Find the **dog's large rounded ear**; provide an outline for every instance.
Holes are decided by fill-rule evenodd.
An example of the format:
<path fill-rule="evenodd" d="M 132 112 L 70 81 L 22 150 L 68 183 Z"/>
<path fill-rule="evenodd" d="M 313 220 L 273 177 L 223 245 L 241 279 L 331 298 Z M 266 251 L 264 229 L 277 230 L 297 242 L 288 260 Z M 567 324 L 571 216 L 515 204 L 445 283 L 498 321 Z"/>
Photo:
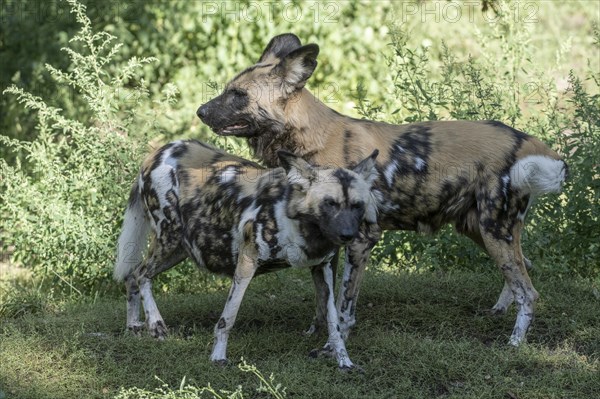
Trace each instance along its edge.
<path fill-rule="evenodd" d="M 312 182 L 316 180 L 318 175 L 314 167 L 312 166 L 302 158 L 292 153 L 280 149 L 277 153 L 282 166 L 287 172 L 290 183 L 300 184 L 303 188 L 308 188 Z"/>
<path fill-rule="evenodd" d="M 313 73 L 317 65 L 317 57 L 319 53 L 319 46 L 315 44 L 308 44 L 294 50 L 285 56 L 277 66 L 273 68 L 273 73 L 279 75 L 283 80 L 285 91 L 289 94 L 302 88 Z"/>
<path fill-rule="evenodd" d="M 375 149 L 371 155 L 365 159 L 360 162 L 353 170 L 356 173 L 362 176 L 368 184 L 372 184 L 378 177 L 378 173 L 376 167 L 376 159 L 379 153 L 379 149 Z"/>
<path fill-rule="evenodd" d="M 284 34 L 278 35 L 272 38 L 263 52 L 257 63 L 266 62 L 270 57 L 274 62 L 274 59 L 282 59 L 288 54 L 297 49 L 301 47 L 301 42 L 299 38 L 295 35 L 291 33 L 286 33 Z"/>

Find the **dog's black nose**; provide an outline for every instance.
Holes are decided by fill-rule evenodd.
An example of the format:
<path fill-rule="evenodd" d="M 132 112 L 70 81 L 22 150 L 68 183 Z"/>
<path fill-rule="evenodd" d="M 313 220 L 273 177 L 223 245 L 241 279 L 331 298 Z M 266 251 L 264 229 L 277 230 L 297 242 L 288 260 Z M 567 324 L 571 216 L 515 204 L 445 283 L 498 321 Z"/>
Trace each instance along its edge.
<path fill-rule="evenodd" d="M 347 242 L 351 241 L 354 237 L 354 235 L 352 234 L 344 233 L 339 236 L 339 237 L 342 242 Z"/>
<path fill-rule="evenodd" d="M 197 115 L 202 121 L 207 116 L 208 108 L 206 104 L 204 104 L 199 107 L 197 111 Z"/>

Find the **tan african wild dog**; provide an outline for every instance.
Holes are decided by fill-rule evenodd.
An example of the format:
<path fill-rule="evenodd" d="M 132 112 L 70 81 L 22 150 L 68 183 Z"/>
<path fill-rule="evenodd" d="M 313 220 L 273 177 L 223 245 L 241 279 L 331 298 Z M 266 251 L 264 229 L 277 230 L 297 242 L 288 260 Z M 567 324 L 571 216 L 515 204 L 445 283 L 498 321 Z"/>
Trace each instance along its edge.
<path fill-rule="evenodd" d="M 215 328 L 215 339 L 211 360 L 215 362 L 225 362 L 227 341 L 245 291 L 253 275 L 289 267 L 312 267 L 312 274 L 322 274 L 323 286 L 318 286 L 325 308 L 321 310 L 326 315 L 329 328 L 329 338 L 324 350 L 336 358 L 341 369 L 353 368 L 338 326 L 338 317 L 335 305 L 331 261 L 340 246 L 352 240 L 370 224 L 376 224 L 376 205 L 371 193 L 371 185 L 377 176 L 375 166 L 376 150 L 352 170 L 340 168 L 327 169 L 314 167 L 290 153 L 280 152 L 279 156 L 285 168 L 264 169 L 249 161 L 230 155 L 198 141 L 189 140 L 169 143 L 147 157 L 131 192 L 118 245 L 118 257 L 113 277 L 118 281 L 125 280 L 127 289 L 127 327 L 137 333 L 144 325 L 140 320 L 140 307 L 142 300 L 150 335 L 160 339 L 166 337 L 167 329 L 154 300 L 151 290 L 151 281 L 154 276 L 176 265 L 189 256 L 203 269 L 233 277 L 232 286 L 221 317 Z M 148 232 L 151 238 L 150 248 L 144 260 Z"/>
<path fill-rule="evenodd" d="M 505 285 L 492 311 L 503 314 L 515 299 L 518 310 L 517 318 L 509 343 L 516 346 L 523 341 L 534 314 L 534 302 L 538 297 L 525 268 L 528 261 L 521 252 L 521 233 L 526 213 L 535 197 L 546 193 L 559 192 L 566 176 L 567 167 L 557 154 L 537 139 L 496 121 L 441 121 L 396 125 L 357 119 L 342 115 L 324 105 L 303 86 L 316 68 L 319 48 L 316 44 L 302 45 L 294 34 L 282 34 L 272 39 L 256 64 L 239 73 L 226 86 L 222 94 L 200 107 L 196 113 L 216 134 L 245 137 L 256 155 L 270 167 L 278 165 L 277 150 L 284 149 L 295 152 L 313 164 L 351 167 L 377 147 L 382 151 L 378 161 L 379 178 L 374 185 L 374 191 L 381 200 L 378 219 L 381 228 L 433 232 L 448 223 L 486 249 L 504 275 Z M 361 236 L 346 247 L 344 279 L 337 303 L 344 338 L 355 323 L 355 308 L 360 284 L 369 254 L 379 236 L 373 228 L 370 236 Z M 317 320 L 322 323 L 323 317 L 317 306 Z"/>

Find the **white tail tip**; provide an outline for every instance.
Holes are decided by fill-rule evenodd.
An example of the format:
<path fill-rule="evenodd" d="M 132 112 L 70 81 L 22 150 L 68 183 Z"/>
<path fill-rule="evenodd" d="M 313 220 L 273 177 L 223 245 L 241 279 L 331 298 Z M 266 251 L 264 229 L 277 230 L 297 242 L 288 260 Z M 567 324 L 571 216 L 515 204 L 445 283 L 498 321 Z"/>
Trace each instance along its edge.
<path fill-rule="evenodd" d="M 512 166 L 510 171 L 511 185 L 515 188 L 536 196 L 547 193 L 557 193 L 561 191 L 564 182 L 566 178 L 567 167 L 564 161 L 550 158 L 546 156 L 536 155 L 531 155 L 519 160 Z"/>

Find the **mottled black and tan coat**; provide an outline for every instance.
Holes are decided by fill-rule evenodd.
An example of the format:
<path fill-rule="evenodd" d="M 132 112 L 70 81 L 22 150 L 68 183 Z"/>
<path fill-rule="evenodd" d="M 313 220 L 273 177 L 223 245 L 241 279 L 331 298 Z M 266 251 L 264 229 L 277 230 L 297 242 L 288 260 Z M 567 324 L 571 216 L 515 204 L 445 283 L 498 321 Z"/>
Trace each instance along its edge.
<path fill-rule="evenodd" d="M 538 297 L 525 267 L 529 262 L 521 253 L 521 231 L 526 213 L 534 198 L 545 193 L 559 192 L 566 176 L 567 167 L 557 154 L 537 139 L 496 121 L 441 121 L 396 125 L 357 119 L 342 115 L 324 105 L 303 86 L 316 68 L 319 48 L 315 43 L 302 46 L 297 36 L 286 34 L 273 38 L 256 64 L 240 73 L 227 84 L 223 93 L 198 109 L 198 116 L 218 134 L 245 137 L 257 156 L 272 168 L 278 164 L 277 151 L 283 149 L 297 153 L 313 164 L 351 167 L 377 147 L 382 151 L 377 161 L 379 177 L 373 188 L 381 200 L 379 222 L 380 228 L 434 232 L 447 223 L 453 223 L 458 230 L 485 248 L 505 276 L 505 285 L 493 311 L 503 313 L 515 299 L 518 309 L 517 320 L 510 338 L 510 344 L 518 345 L 524 338 L 533 316 L 533 303 Z M 337 301 L 344 337 L 355 322 L 355 308 L 360 282 L 371 248 L 379 237 L 373 228 L 373 235 L 364 240 L 360 238 L 346 247 L 344 281 Z M 318 312 L 317 319 L 324 319 Z"/>
<path fill-rule="evenodd" d="M 336 357 L 340 368 L 352 368 L 338 325 L 338 315 L 335 307 L 331 261 L 339 247 L 376 225 L 376 204 L 371 192 L 371 185 L 376 176 L 375 164 L 376 150 L 352 170 L 341 168 L 316 168 L 290 153 L 281 152 L 280 157 L 285 168 L 264 169 L 251 162 L 225 153 L 200 142 L 191 140 L 170 143 L 152 153 L 143 164 L 138 178 L 132 189 L 118 244 L 118 257 L 114 273 L 116 280 L 127 282 L 127 327 L 135 332 L 145 325 L 139 320 L 142 302 L 150 335 L 163 339 L 166 335 L 167 329 L 152 296 L 151 279 L 190 256 L 203 269 L 233 277 L 233 283 L 222 315 L 215 328 L 215 342 L 211 359 L 218 362 L 225 360 L 228 334 L 234 322 L 245 290 L 254 275 L 287 267 L 311 267 L 323 283 L 318 289 L 323 298 L 323 312 L 327 318 L 330 333 L 326 350 Z M 151 242 L 145 258 L 148 234 Z"/>

